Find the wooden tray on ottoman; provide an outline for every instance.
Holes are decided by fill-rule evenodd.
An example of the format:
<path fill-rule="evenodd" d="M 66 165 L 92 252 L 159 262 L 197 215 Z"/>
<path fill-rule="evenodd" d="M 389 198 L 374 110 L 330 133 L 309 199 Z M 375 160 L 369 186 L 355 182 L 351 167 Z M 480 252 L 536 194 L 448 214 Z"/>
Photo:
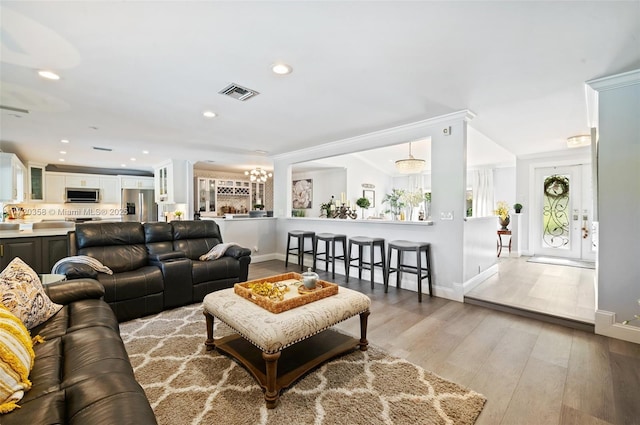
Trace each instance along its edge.
<path fill-rule="evenodd" d="M 338 293 L 338 285 L 333 283 L 327 282 L 322 280 L 318 280 L 315 290 L 307 290 L 302 284 L 302 275 L 294 272 L 234 284 L 234 292 L 238 295 L 273 313 L 277 314 Z M 274 300 L 267 297 L 253 293 L 249 287 L 251 284 L 264 282 L 275 283 L 284 281 L 291 281 L 290 290 L 285 295 L 283 300 Z M 293 285 L 294 281 L 300 282 L 301 291 L 299 291 L 297 286 Z"/>

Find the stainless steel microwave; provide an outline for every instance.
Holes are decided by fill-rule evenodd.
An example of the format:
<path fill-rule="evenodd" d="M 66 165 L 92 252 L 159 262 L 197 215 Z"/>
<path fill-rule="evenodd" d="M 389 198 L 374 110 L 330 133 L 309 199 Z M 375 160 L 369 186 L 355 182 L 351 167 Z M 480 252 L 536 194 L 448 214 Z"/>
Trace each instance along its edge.
<path fill-rule="evenodd" d="M 100 189 L 84 188 L 65 188 L 66 196 L 66 203 L 96 203 L 100 202 Z"/>

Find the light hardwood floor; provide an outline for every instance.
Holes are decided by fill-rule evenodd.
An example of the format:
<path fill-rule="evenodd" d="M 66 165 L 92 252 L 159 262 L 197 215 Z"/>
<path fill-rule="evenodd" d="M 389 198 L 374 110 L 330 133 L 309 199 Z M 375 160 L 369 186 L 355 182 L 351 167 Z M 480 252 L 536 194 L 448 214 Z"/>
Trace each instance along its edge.
<path fill-rule="evenodd" d="M 489 399 L 476 425 L 545 425 L 562 424 L 571 425 L 640 424 L 640 345 L 626 342 L 477 306 L 426 296 L 420 304 L 415 292 L 393 288 L 386 295 L 380 283 L 371 291 L 366 271 L 362 281 L 352 278 L 347 285 L 343 275 L 336 275 L 335 282 L 366 294 L 373 300 L 368 329 L 369 342 L 395 355 L 406 359 L 445 378 L 466 386 L 485 395 Z M 270 261 L 250 265 L 250 280 L 291 271 L 300 271 L 294 266 L 284 267 L 284 261 Z M 359 321 L 354 318 L 338 324 L 337 328 L 359 337 Z M 318 270 L 321 279 L 331 280 L 331 275 Z"/>
<path fill-rule="evenodd" d="M 502 257 L 498 259 L 499 272 L 483 282 L 465 295 L 478 299 L 513 306 L 519 308 L 567 318 L 593 324 L 595 320 L 595 289 L 594 284 L 595 270 L 583 268 L 564 266 L 559 266 L 527 262 L 529 257 L 522 257 L 516 258 Z"/>

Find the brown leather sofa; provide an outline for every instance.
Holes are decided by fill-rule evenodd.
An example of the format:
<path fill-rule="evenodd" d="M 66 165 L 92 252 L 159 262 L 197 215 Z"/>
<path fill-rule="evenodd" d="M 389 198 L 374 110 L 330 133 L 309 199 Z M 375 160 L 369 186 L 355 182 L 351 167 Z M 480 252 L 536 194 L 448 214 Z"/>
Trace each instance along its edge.
<path fill-rule="evenodd" d="M 59 269 L 69 278 L 88 277 L 97 279 L 105 288 L 104 300 L 110 305 L 121 322 L 156 313 L 167 309 L 202 301 L 205 295 L 216 290 L 232 287 L 235 283 L 246 281 L 251 258 L 249 249 L 238 246 L 231 246 L 221 258 L 202 262 L 198 258 L 223 241 L 218 225 L 212 221 L 174 221 L 170 223 L 106 222 L 92 222 L 77 224 L 75 231 L 68 234 L 70 256 L 85 255 L 95 258 L 112 270 L 113 274 L 97 273 L 87 265 L 68 263 Z"/>
<path fill-rule="evenodd" d="M 44 286 L 51 300 L 64 305 L 62 309 L 46 322 L 32 329 L 30 334 L 42 336 L 45 341 L 34 345 L 35 361 L 30 376 L 32 387 L 19 403 L 21 407 L 0 417 L 1 425 L 88 424 L 114 425 L 129 424 L 145 425 L 158 423 L 142 388 L 136 381 L 129 359 L 119 332 L 118 322 L 112 310 L 101 298 L 104 294 L 104 288 L 94 279 L 76 279 Z"/>

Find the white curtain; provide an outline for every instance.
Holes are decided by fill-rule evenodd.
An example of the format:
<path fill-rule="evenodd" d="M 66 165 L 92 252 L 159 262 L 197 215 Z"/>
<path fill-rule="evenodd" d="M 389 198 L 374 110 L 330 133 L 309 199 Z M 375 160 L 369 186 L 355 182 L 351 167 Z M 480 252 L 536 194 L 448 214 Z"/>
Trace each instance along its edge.
<path fill-rule="evenodd" d="M 472 206 L 473 210 L 473 217 L 480 217 L 489 216 L 494 214 L 494 194 L 493 173 L 492 169 L 473 170 L 472 186 L 473 194 Z"/>

